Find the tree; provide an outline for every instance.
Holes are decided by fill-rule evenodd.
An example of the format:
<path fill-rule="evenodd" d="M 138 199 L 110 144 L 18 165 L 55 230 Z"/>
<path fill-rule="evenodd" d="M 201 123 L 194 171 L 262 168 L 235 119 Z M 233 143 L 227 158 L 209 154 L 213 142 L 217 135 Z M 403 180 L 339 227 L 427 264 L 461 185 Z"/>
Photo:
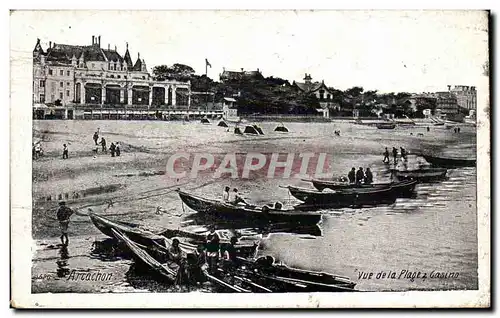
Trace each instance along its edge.
<path fill-rule="evenodd" d="M 172 80 L 172 79 L 177 80 L 186 81 L 191 79 L 195 72 L 193 68 L 187 65 L 177 63 L 171 66 L 163 65 L 155 66 L 153 69 L 153 77 L 155 80 L 162 81 L 169 79 Z"/>

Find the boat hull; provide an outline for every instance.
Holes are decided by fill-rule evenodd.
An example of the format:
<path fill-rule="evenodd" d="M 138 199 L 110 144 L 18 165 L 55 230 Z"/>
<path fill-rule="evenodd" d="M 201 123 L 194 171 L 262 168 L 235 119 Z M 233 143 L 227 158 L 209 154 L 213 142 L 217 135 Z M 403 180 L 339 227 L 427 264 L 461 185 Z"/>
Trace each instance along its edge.
<path fill-rule="evenodd" d="M 428 162 L 434 166 L 439 167 L 447 168 L 462 167 L 472 167 L 476 166 L 476 159 L 465 159 L 447 158 L 437 157 L 429 155 L 422 155 L 425 159 Z"/>
<path fill-rule="evenodd" d="M 369 189 L 354 191 L 347 190 L 331 192 L 322 192 L 314 190 L 300 188 L 289 186 L 290 194 L 299 200 L 309 204 L 317 205 L 318 208 L 325 207 L 335 208 L 338 207 L 344 207 L 383 204 L 387 204 L 395 202 L 397 196 L 395 192 L 392 188 L 378 189 L 373 190 Z"/>
<path fill-rule="evenodd" d="M 393 175 L 399 180 L 413 180 L 424 183 L 430 182 L 434 182 L 443 180 L 446 178 L 447 170 L 445 169 L 437 168 L 435 169 L 421 170 L 405 171 L 393 170 Z"/>
<path fill-rule="evenodd" d="M 207 199 L 181 191 L 177 191 L 184 204 L 199 213 L 207 214 L 225 220 L 249 220 L 253 222 L 266 224 L 271 223 L 293 223 L 297 225 L 306 225 L 317 224 L 321 219 L 321 214 L 317 213 L 308 213 L 291 210 L 282 210 L 268 209 L 267 213 L 258 208 L 248 208 L 244 206 L 239 206 L 223 203 L 215 200 Z"/>
<path fill-rule="evenodd" d="M 384 189 L 392 187 L 394 192 L 397 197 L 410 197 L 414 195 L 415 186 L 417 182 L 412 181 L 394 182 L 389 183 L 369 184 L 363 184 L 359 185 L 355 184 L 340 183 L 332 181 L 322 180 L 311 180 L 313 186 L 320 191 L 328 188 L 329 189 L 340 191 L 345 190 L 357 191 L 364 190 L 377 190 Z"/>

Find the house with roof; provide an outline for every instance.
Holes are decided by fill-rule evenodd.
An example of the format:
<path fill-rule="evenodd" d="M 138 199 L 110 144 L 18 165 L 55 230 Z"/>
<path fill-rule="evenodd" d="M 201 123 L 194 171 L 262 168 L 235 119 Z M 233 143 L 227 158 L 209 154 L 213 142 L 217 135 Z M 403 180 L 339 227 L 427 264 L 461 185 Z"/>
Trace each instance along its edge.
<path fill-rule="evenodd" d="M 33 104 L 64 107 L 74 105 L 84 105 L 88 107 L 116 107 L 122 105 L 128 105 L 132 107 L 143 107 L 173 105 L 177 105 L 178 95 L 184 95 L 189 96 L 182 100 L 189 106 L 190 81 L 184 82 L 172 80 L 159 82 L 153 80 L 147 69 L 145 60 L 141 58 L 138 52 L 136 62 L 132 61 L 127 42 L 125 54 L 123 56 L 117 51 L 116 46 L 112 50 L 109 44 L 107 49 L 101 48 L 101 36 L 92 36 L 92 45 L 78 45 L 60 44 L 49 42 L 49 46 L 44 51 L 39 38 L 33 51 Z"/>
<path fill-rule="evenodd" d="M 299 82 L 293 81 L 292 86 L 299 92 L 305 94 L 312 94 L 319 100 L 320 108 L 316 110 L 324 116 L 322 117 L 329 117 L 329 109 L 334 108 L 340 107 L 333 102 L 333 93 L 331 89 L 327 87 L 323 80 L 320 82 L 313 82 L 311 75 L 306 73 L 304 78 L 304 82 Z"/>
<path fill-rule="evenodd" d="M 224 66 L 223 68 L 223 72 L 219 75 L 220 80 L 225 83 L 229 81 L 242 80 L 244 79 L 261 78 L 263 77 L 261 72 L 257 67 L 257 70 L 249 71 L 245 71 L 242 67 L 240 71 L 232 71 L 226 70 Z"/>

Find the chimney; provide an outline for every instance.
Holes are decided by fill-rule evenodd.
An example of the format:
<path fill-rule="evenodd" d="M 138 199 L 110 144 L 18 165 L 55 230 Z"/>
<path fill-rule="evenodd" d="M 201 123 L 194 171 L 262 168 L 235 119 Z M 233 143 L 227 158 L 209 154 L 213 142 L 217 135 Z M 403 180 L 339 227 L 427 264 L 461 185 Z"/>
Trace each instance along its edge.
<path fill-rule="evenodd" d="M 92 36 L 92 45 L 96 44 L 95 43 L 95 36 Z"/>
<path fill-rule="evenodd" d="M 140 59 L 140 53 L 138 51 L 138 59 Z"/>
<path fill-rule="evenodd" d="M 116 44 L 114 47 L 114 50 L 116 53 L 117 49 Z"/>
<path fill-rule="evenodd" d="M 448 87 L 448 91 L 452 90 L 451 89 L 451 85 L 447 85 Z"/>
<path fill-rule="evenodd" d="M 245 71 L 244 70 L 244 68 L 241 68 L 241 72 Z"/>
<path fill-rule="evenodd" d="M 98 44 L 100 48 L 101 42 L 101 37 L 99 34 L 98 39 Z"/>
<path fill-rule="evenodd" d="M 110 51 L 110 44 L 108 42 L 108 51 Z"/>
<path fill-rule="evenodd" d="M 50 42 L 49 40 L 49 48 L 51 48 L 52 44 L 51 40 Z"/>

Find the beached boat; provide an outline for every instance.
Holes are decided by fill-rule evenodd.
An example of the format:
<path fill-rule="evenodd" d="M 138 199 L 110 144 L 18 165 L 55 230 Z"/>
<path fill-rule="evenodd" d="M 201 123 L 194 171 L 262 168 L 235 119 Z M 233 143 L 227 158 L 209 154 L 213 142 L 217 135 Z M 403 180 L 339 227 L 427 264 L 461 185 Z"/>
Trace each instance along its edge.
<path fill-rule="evenodd" d="M 423 153 L 422 157 L 424 157 L 426 161 L 433 165 L 434 166 L 446 168 L 461 167 L 472 167 L 476 166 L 476 159 L 468 159 L 462 158 L 464 159 L 454 158 L 444 157 L 440 157 L 429 155 L 424 155 Z"/>
<path fill-rule="evenodd" d="M 187 267 L 182 268 L 179 264 L 171 260 L 168 251 L 169 246 L 164 247 L 160 246 L 151 247 L 141 245 L 135 242 L 126 235 L 116 230 L 112 229 L 111 231 L 116 238 L 126 244 L 128 248 L 132 251 L 134 258 L 151 269 L 168 283 L 175 283 L 179 285 L 183 284 L 187 285 L 191 283 L 187 273 L 188 269 Z M 216 290 L 240 293 L 243 292 L 250 292 L 253 291 L 227 282 L 220 278 L 204 272 L 204 275 Z"/>
<path fill-rule="evenodd" d="M 167 229 L 157 234 L 144 229 L 137 228 L 137 225 L 117 221 L 113 221 L 102 216 L 93 213 L 89 215 L 94 225 L 104 234 L 110 237 L 114 238 L 113 229 L 126 234 L 126 235 L 137 243 L 148 246 L 148 245 L 157 244 L 164 246 L 169 244 L 171 238 L 177 237 L 181 239 L 180 246 L 184 252 L 193 252 L 196 248 L 197 244 L 202 243 L 206 237 L 200 234 L 199 235 L 178 229 L 176 230 Z M 257 237 L 252 241 L 247 240 L 243 241 L 239 241 L 236 245 L 236 249 L 238 250 L 238 255 L 244 256 L 255 255 L 260 239 L 261 238 Z M 229 243 L 231 237 L 233 232 L 225 229 L 215 230 L 221 239 L 221 243 Z M 192 239 L 194 236 L 198 239 L 192 242 L 187 242 L 182 239 Z"/>
<path fill-rule="evenodd" d="M 394 129 L 396 128 L 396 124 L 394 123 L 380 123 L 376 124 L 376 126 L 378 129 Z"/>
<path fill-rule="evenodd" d="M 340 191 L 362 191 L 365 189 L 384 189 L 392 187 L 394 192 L 397 197 L 404 197 L 413 196 L 415 188 L 417 181 L 407 180 L 399 182 L 380 183 L 368 184 L 356 184 L 326 180 L 312 179 L 314 180 L 310 180 L 315 188 L 321 191 L 328 188 L 333 190 Z"/>
<path fill-rule="evenodd" d="M 335 191 L 328 191 L 322 192 L 315 189 L 309 189 L 291 186 L 288 186 L 290 194 L 299 200 L 311 204 L 316 205 L 319 207 L 343 207 L 391 203 L 395 202 L 397 196 L 391 187 L 380 189 L 357 189 L 355 192 L 350 189 Z"/>
<path fill-rule="evenodd" d="M 419 182 L 430 182 L 442 180 L 446 177 L 447 169 L 443 168 L 424 168 L 426 169 L 410 170 L 391 170 L 394 176 L 399 180 L 415 180 Z"/>
<path fill-rule="evenodd" d="M 211 124 L 208 118 L 202 118 L 201 121 L 202 124 Z"/>
<path fill-rule="evenodd" d="M 286 126 L 282 125 L 277 126 L 274 130 L 275 132 L 279 132 L 288 133 L 289 131 L 289 130 Z"/>
<path fill-rule="evenodd" d="M 240 262 L 253 271 L 253 273 L 263 275 L 268 278 L 273 278 L 281 282 L 286 281 L 303 285 L 298 287 L 298 291 L 328 291 L 332 292 L 339 291 L 354 291 L 356 283 L 347 277 L 323 272 L 312 271 L 290 267 L 284 264 L 277 264 L 272 256 L 267 256 L 254 260 L 250 260 L 239 258 Z M 253 281 L 257 281 L 255 277 Z"/>
<path fill-rule="evenodd" d="M 118 221 L 113 221 L 102 216 L 90 212 L 89 216 L 93 224 L 104 234 L 109 237 L 114 238 L 113 229 L 124 233 L 133 240 L 138 243 L 143 245 L 147 245 L 152 244 L 153 241 L 159 242 L 163 244 L 165 237 L 156 234 L 147 230 L 139 228 L 137 225 Z M 190 248 L 194 249 L 197 247 L 193 246 Z"/>
<path fill-rule="evenodd" d="M 220 127 L 229 127 L 229 125 L 223 120 L 219 121 L 219 122 L 217 126 Z"/>
<path fill-rule="evenodd" d="M 286 222 L 300 225 L 317 224 L 321 219 L 321 214 L 309 212 L 301 212 L 294 209 L 284 210 L 276 209 L 268 207 L 258 207 L 246 205 L 234 205 L 229 203 L 225 203 L 217 200 L 205 198 L 179 190 L 177 190 L 182 202 L 192 209 L 200 213 L 208 214 L 226 220 L 237 220 L 246 219 L 258 223 L 264 223 Z"/>

